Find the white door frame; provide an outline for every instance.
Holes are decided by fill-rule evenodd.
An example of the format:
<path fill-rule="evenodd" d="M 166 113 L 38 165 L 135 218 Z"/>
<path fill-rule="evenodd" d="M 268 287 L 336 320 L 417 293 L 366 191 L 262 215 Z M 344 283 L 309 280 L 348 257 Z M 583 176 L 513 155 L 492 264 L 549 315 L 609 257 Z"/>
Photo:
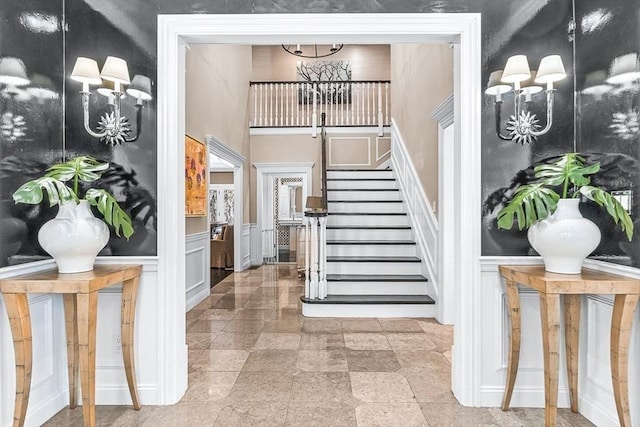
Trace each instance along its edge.
<path fill-rule="evenodd" d="M 453 158 L 444 167 L 455 172 L 454 193 L 445 195 L 453 200 L 447 233 L 451 238 L 455 259 L 449 260 L 458 266 L 453 286 L 456 305 L 452 373 L 452 390 L 462 405 L 473 406 L 480 405 L 480 327 L 479 314 L 481 207 L 480 167 L 481 139 L 481 47 L 480 14 L 363 14 L 344 14 L 166 15 L 158 15 L 158 189 L 158 296 L 158 327 L 167 330 L 158 348 L 165 350 L 159 361 L 159 404 L 177 402 L 186 389 L 187 371 L 184 308 L 184 254 L 184 213 L 180 201 L 184 200 L 183 164 L 175 159 L 184 159 L 183 139 L 185 132 L 184 106 L 185 78 L 184 74 L 185 46 L 192 43 L 271 45 L 286 43 L 326 43 L 381 44 L 451 42 L 455 45 L 455 69 L 454 73 L 456 140 Z"/>
<path fill-rule="evenodd" d="M 276 177 L 302 177 L 303 197 L 305 201 L 307 196 L 312 194 L 312 170 L 314 162 L 302 163 L 252 163 L 256 170 L 256 213 L 257 229 L 259 233 L 257 241 L 262 249 L 262 257 L 268 256 L 262 242 L 263 228 L 268 222 L 267 216 L 272 215 L 272 209 L 268 209 L 269 201 L 264 194 L 269 194 L 268 187 L 269 180 Z"/>
<path fill-rule="evenodd" d="M 208 134 L 205 138 L 209 149 L 209 152 L 226 161 L 233 165 L 234 210 L 234 271 L 238 272 L 242 271 L 243 237 L 244 209 L 243 203 L 244 197 L 244 187 L 243 182 L 245 157 L 226 145 L 216 137 Z"/>

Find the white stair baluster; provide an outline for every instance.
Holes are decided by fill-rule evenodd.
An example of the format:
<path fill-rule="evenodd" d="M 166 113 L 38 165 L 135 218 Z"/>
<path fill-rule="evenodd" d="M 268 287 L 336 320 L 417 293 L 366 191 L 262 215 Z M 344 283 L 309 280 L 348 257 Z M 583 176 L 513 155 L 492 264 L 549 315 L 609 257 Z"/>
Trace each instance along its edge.
<path fill-rule="evenodd" d="M 326 214 L 318 218 L 319 222 L 319 232 L 320 236 L 319 241 L 319 289 L 318 298 L 322 300 L 326 298 L 327 294 L 326 266 L 326 230 L 327 218 Z"/>
<path fill-rule="evenodd" d="M 382 101 L 382 84 L 380 82 L 376 83 L 376 84 L 378 88 L 378 118 L 377 116 L 378 122 L 378 136 L 383 136 L 383 122 Z"/>
<path fill-rule="evenodd" d="M 312 137 L 316 138 L 317 134 L 317 94 L 319 87 L 314 84 L 313 96 L 312 115 Z"/>
<path fill-rule="evenodd" d="M 306 216 L 304 217 L 305 235 L 304 239 L 305 241 L 305 298 L 311 298 L 310 285 L 310 274 L 311 270 L 310 259 L 310 228 L 311 218 Z"/>
<path fill-rule="evenodd" d="M 385 123 L 386 125 L 390 124 L 389 117 L 389 82 L 385 83 Z"/>
<path fill-rule="evenodd" d="M 311 260 L 310 283 L 310 299 L 317 299 L 318 297 L 319 286 L 318 263 L 319 259 L 318 246 L 318 218 L 314 216 L 310 217 L 311 228 L 310 238 L 311 236 L 311 249 L 310 254 Z"/>

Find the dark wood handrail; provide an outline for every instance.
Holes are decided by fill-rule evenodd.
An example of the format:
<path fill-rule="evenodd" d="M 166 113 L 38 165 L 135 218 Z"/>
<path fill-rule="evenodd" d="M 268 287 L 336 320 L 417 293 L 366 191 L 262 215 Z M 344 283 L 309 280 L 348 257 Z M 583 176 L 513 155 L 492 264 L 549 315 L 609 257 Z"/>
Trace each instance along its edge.
<path fill-rule="evenodd" d="M 322 81 L 251 81 L 249 85 L 266 84 L 304 84 L 302 83 L 311 84 L 338 83 L 348 84 L 359 83 L 391 83 L 390 80 L 349 80 L 345 81 L 335 80 L 324 80 Z"/>
<path fill-rule="evenodd" d="M 321 171 L 322 187 L 322 193 L 323 207 L 326 212 L 328 210 L 327 193 L 327 178 L 326 153 L 327 151 L 325 122 L 326 118 L 326 113 L 323 112 L 321 115 L 321 159 L 322 167 Z"/>

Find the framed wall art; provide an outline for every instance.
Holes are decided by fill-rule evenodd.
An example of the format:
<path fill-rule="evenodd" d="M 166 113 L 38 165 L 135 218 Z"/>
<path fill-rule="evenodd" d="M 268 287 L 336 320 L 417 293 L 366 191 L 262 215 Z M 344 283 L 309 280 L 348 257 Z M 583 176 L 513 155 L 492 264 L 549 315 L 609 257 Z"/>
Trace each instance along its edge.
<path fill-rule="evenodd" d="M 208 201 L 207 192 L 207 176 L 209 175 L 207 167 L 207 152 L 206 145 L 187 135 L 185 138 L 185 215 L 188 217 L 194 217 L 207 216 L 207 205 Z"/>

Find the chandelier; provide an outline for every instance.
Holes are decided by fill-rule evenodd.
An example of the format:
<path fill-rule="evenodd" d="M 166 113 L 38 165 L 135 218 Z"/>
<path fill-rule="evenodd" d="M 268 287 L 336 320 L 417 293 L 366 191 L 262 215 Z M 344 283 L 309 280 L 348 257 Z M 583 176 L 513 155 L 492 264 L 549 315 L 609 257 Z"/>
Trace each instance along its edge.
<path fill-rule="evenodd" d="M 141 114 L 144 103 L 152 99 L 151 82 L 148 77 L 141 75 L 136 75 L 130 80 L 126 61 L 120 58 L 108 56 L 101 71 L 99 73 L 97 62 L 91 58 L 78 57 L 71 75 L 71 79 L 83 83 L 82 100 L 84 124 L 85 130 L 92 136 L 112 145 L 128 142 L 133 142 L 137 140 L 140 134 L 142 125 Z M 103 115 L 98 122 L 97 131 L 91 129 L 89 123 L 89 99 L 91 95 L 89 85 L 102 85 L 96 92 L 107 97 L 107 102 L 110 107 L 108 112 Z M 123 89 L 124 85 L 129 85 L 125 92 L 135 99 L 136 117 L 136 134 L 132 137 L 129 121 L 121 113 L 121 100 L 126 96 Z"/>
<path fill-rule="evenodd" d="M 496 133 L 500 139 L 512 141 L 523 144 L 532 142 L 549 131 L 552 125 L 553 115 L 554 91 L 553 83 L 566 78 L 566 73 L 560 55 L 550 55 L 543 58 L 537 71 L 531 71 L 526 55 L 515 55 L 508 59 L 504 70 L 498 70 L 491 73 L 485 94 L 495 96 L 495 127 Z M 544 91 L 546 95 L 546 124 L 543 129 L 537 116 L 530 111 L 530 105 L 533 101 L 533 95 Z M 502 126 L 501 121 L 502 95 L 511 92 L 514 98 L 514 114 L 510 116 L 505 127 L 509 134 L 505 136 L 501 132 Z M 546 84 L 546 91 L 541 85 Z"/>
<path fill-rule="evenodd" d="M 315 44 L 311 45 L 291 44 L 283 44 L 282 47 L 285 51 L 295 56 L 306 58 L 323 58 L 335 54 L 343 48 L 344 44 L 320 45 Z"/>

